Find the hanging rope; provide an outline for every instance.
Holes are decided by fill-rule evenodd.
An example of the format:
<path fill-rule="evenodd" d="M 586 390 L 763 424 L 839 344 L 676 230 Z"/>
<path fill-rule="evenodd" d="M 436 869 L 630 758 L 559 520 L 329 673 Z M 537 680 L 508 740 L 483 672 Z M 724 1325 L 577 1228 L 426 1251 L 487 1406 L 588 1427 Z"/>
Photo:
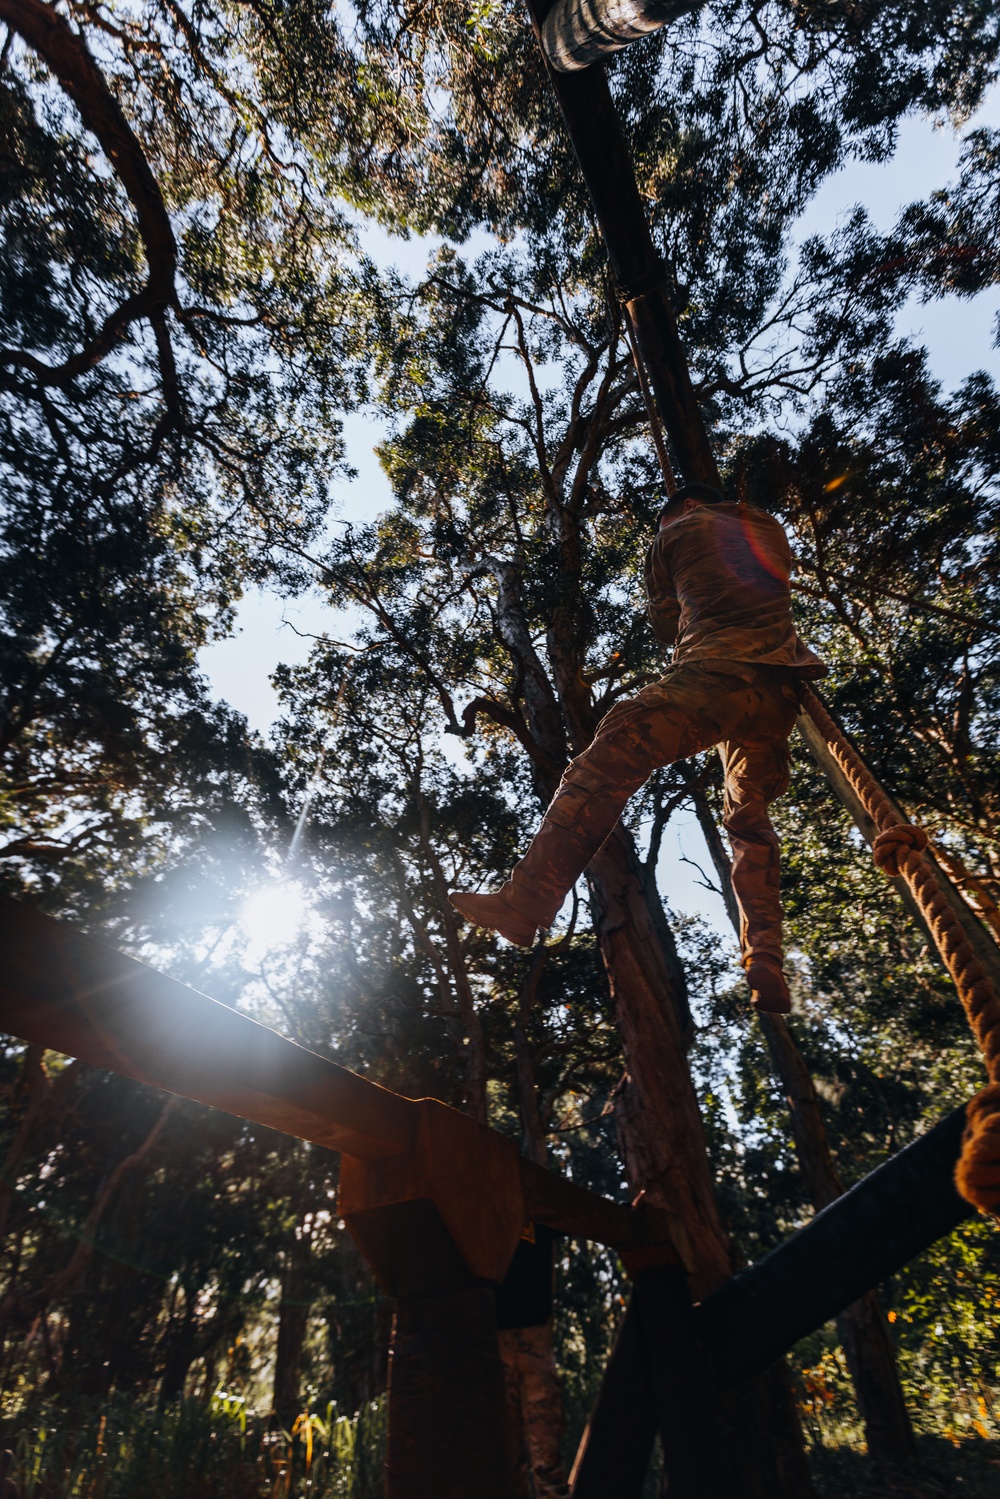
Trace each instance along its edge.
<path fill-rule="evenodd" d="M 927 855 L 928 837 L 921 827 L 905 822 L 814 691 L 804 685 L 802 695 L 803 706 L 825 738 L 839 766 L 879 830 L 872 847 L 874 863 L 890 877 L 902 876 L 916 901 L 953 980 L 986 1063 L 991 1082 L 969 1105 L 961 1158 L 956 1171 L 956 1183 L 961 1195 L 983 1212 L 1000 1215 L 1000 995 L 977 956 L 962 925 L 943 893 L 940 873 Z"/>

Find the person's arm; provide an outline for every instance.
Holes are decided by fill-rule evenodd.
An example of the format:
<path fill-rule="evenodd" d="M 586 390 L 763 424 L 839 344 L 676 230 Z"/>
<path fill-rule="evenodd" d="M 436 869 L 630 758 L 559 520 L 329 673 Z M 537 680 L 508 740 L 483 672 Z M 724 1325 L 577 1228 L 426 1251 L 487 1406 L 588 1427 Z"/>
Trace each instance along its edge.
<path fill-rule="evenodd" d="M 680 607 L 667 564 L 657 537 L 650 548 L 646 557 L 644 582 L 647 602 L 647 615 L 656 636 L 665 646 L 675 643 L 680 612 Z"/>

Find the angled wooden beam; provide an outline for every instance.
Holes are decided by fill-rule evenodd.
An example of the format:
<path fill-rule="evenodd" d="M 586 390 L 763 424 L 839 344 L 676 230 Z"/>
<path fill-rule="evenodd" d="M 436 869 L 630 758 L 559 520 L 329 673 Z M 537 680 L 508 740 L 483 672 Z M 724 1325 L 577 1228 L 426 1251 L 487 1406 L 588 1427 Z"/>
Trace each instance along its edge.
<path fill-rule="evenodd" d="M 660 1210 L 616 1204 L 522 1158 L 514 1142 L 438 1101 L 407 1099 L 301 1046 L 265 1026 L 21 901 L 0 897 L 0 1030 L 344 1154 L 343 1184 L 351 1216 L 377 1212 L 391 1204 L 432 1200 L 478 1275 L 490 1280 L 503 1278 L 505 1243 L 511 1254 L 526 1223 L 538 1219 L 564 1232 L 625 1250 L 672 1243 L 676 1229 L 675 1216 Z"/>
<path fill-rule="evenodd" d="M 373 1159 L 408 1151 L 414 1123 L 410 1101 L 300 1046 L 242 1014 L 20 902 L 2 896 L 0 906 L 0 1027 L 10 1034 L 331 1149 Z"/>
<path fill-rule="evenodd" d="M 631 1298 L 602 1378 L 597 1399 L 583 1434 L 570 1478 L 571 1499 L 640 1499 L 646 1480 L 657 1430 L 657 1412 L 647 1366 L 635 1297 Z"/>
<path fill-rule="evenodd" d="M 965 1124 L 965 1109 L 952 1111 L 931 1130 L 875 1170 L 757 1264 L 731 1278 L 695 1311 L 700 1335 L 709 1352 L 719 1389 L 729 1388 L 756 1373 L 957 1226 L 975 1212 L 954 1187 L 954 1174 Z"/>

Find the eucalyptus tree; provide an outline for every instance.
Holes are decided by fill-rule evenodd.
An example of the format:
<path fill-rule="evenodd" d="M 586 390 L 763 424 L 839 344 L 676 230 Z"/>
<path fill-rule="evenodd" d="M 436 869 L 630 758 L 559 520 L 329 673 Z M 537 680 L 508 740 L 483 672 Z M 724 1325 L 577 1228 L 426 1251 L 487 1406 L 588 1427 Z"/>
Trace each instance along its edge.
<path fill-rule="evenodd" d="M 462 43 L 453 16 L 437 11 L 407 52 L 391 14 L 380 10 L 371 25 L 385 56 L 402 42 L 412 71 L 400 70 L 408 103 L 427 104 L 431 88 L 421 60 L 446 57 L 449 95 L 414 152 L 423 188 L 401 207 L 392 182 L 379 179 L 384 211 L 398 221 L 463 232 L 477 223 L 523 239 L 527 254 L 484 257 L 472 271 L 443 255 L 423 287 L 427 318 L 386 358 L 388 396 L 412 421 L 383 452 L 403 510 L 371 537 L 346 537 L 326 560 L 335 602 L 363 604 L 435 689 L 451 732 L 470 737 L 478 720 L 507 731 L 522 745 L 544 802 L 567 755 L 587 743 L 599 716 L 625 687 L 622 675 L 656 668 L 623 615 L 622 579 L 634 573 L 655 498 L 655 475 L 633 443 L 642 423 L 627 345 L 587 209 L 544 94 L 526 97 L 532 66 L 515 25 L 493 24 L 490 46 Z M 886 62 L 862 41 L 835 60 L 811 31 L 801 52 L 770 13 L 749 58 L 693 25 L 619 63 L 613 71 L 703 403 L 726 450 L 726 432 L 802 405 L 838 367 L 887 342 L 902 283 L 871 276 L 885 249 L 860 216 L 830 245 L 811 244 L 790 275 L 784 262 L 789 226 L 820 179 L 850 152 L 884 152 L 900 114 L 917 105 L 974 103 L 995 54 L 993 27 L 979 25 L 968 51 L 958 32 L 927 34 L 898 71 L 896 91 L 856 92 L 860 77 L 886 79 Z M 683 1057 L 684 1005 L 679 967 L 633 847 L 618 833 L 590 870 L 592 906 L 624 1040 L 628 1078 L 616 1097 L 630 1182 L 679 1206 L 694 1240 L 705 1285 L 726 1273 L 731 1261 L 711 1191 L 700 1121 Z M 522 362 L 524 385 L 514 394 L 498 389 L 511 357 Z M 467 652 L 478 629 L 477 657 L 452 668 L 454 632 Z M 800 64 L 801 94 L 791 102 L 786 68 Z M 476 87 L 502 56 L 502 76 Z M 721 159 L 734 165 L 725 175 L 705 168 Z"/>
<path fill-rule="evenodd" d="M 918 350 L 892 346 L 847 370 L 830 386 L 826 401 L 793 441 L 763 437 L 746 442 L 736 463 L 749 494 L 769 494 L 792 522 L 798 541 L 800 607 L 833 667 L 830 688 L 836 706 L 902 804 L 935 835 L 943 855 L 970 867 L 972 896 L 995 902 L 1000 864 L 998 848 L 997 645 L 1000 623 L 998 528 L 1000 457 L 997 444 L 998 392 L 984 372 L 972 373 L 952 395 L 944 394 Z"/>
<path fill-rule="evenodd" d="M 0 202 L 0 569 L 2 573 L 3 811 L 5 868 L 49 890 L 74 867 L 108 879 L 118 856 L 139 857 L 147 820 L 176 829 L 201 797 L 218 813 L 228 797 L 219 785 L 249 770 L 255 755 L 233 717 L 212 707 L 194 665 L 198 647 L 231 624 L 233 606 L 247 586 L 265 580 L 294 589 L 305 577 L 277 538 L 313 536 L 327 511 L 342 450 L 336 413 L 355 393 L 355 274 L 344 267 L 348 222 L 326 190 L 316 155 L 303 144 L 310 116 L 287 99 L 270 109 L 266 81 L 281 78 L 284 24 L 247 12 L 241 21 L 212 8 L 53 6 L 41 0 L 10 0 L 1 8 L 0 91 L 4 166 Z"/>

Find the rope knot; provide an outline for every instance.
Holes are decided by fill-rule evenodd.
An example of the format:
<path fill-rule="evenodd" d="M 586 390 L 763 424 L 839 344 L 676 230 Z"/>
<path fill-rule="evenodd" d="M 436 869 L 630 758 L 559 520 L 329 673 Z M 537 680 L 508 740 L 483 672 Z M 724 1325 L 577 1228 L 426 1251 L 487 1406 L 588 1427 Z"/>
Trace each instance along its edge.
<path fill-rule="evenodd" d="M 900 856 L 905 863 L 907 849 L 918 854 L 928 846 L 928 837 L 923 828 L 913 824 L 895 824 L 879 834 L 872 846 L 873 859 L 877 867 L 892 879 L 900 874 Z"/>
<path fill-rule="evenodd" d="M 1000 1215 L 1000 1082 L 993 1082 L 968 1103 L 966 1114 L 967 1121 L 960 1160 L 956 1169 L 956 1184 L 961 1195 L 982 1212 Z"/>

